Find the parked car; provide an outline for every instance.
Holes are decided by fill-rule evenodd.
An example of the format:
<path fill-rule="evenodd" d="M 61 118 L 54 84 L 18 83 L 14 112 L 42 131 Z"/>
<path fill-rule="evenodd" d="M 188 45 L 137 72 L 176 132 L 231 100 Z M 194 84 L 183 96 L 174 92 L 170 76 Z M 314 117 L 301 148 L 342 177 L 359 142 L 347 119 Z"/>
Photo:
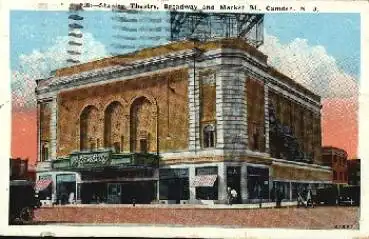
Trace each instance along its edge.
<path fill-rule="evenodd" d="M 322 188 L 318 188 L 316 194 L 316 200 L 315 198 L 316 204 L 332 205 L 336 205 L 338 204 L 339 194 L 338 188 L 336 186 L 332 186 L 330 187 Z"/>
<path fill-rule="evenodd" d="M 340 193 L 338 203 L 340 205 L 349 205 L 354 206 L 352 205 L 359 206 L 360 204 L 360 186 L 345 186 L 340 189 Z"/>
<path fill-rule="evenodd" d="M 31 222 L 33 219 L 34 209 L 41 206 L 40 202 L 38 199 L 34 189 L 34 183 L 26 180 L 10 180 L 9 199 L 9 223 L 12 224 L 20 223 L 22 224 Z"/>

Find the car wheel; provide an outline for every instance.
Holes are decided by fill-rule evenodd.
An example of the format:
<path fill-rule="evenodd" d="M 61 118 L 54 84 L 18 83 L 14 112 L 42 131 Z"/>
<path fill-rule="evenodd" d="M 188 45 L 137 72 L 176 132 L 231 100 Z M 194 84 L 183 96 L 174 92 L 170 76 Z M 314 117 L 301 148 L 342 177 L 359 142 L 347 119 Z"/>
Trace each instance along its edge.
<path fill-rule="evenodd" d="M 28 223 L 32 221 L 34 214 L 33 209 L 29 207 L 24 207 L 20 212 L 19 218 L 22 223 Z"/>

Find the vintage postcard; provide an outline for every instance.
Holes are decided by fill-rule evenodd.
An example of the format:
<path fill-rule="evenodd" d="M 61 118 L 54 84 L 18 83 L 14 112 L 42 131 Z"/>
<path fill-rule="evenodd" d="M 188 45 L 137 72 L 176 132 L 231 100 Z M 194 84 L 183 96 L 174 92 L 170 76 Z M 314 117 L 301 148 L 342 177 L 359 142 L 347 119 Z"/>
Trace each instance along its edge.
<path fill-rule="evenodd" d="M 75 2 L 37 2 L 3 6 L 9 58 L 7 69 L 10 87 L 1 97 L 4 130 L 9 136 L 4 149 L 6 232 L 14 235 L 21 229 L 22 235 L 83 236 L 212 237 L 292 237 L 298 235 L 324 237 L 349 237 L 365 235 L 364 174 L 361 170 L 365 157 L 365 127 L 360 125 L 366 122 L 365 103 L 365 44 L 368 40 L 365 19 L 369 8 L 366 2 L 338 2 L 335 6 L 322 2 L 245 2 L 169 1 Z"/>

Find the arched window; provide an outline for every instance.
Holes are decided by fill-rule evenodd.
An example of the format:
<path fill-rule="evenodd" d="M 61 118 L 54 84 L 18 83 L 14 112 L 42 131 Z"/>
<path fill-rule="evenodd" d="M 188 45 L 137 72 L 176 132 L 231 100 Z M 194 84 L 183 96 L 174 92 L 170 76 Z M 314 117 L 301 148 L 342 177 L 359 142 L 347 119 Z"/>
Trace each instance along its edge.
<path fill-rule="evenodd" d="M 80 117 L 80 150 L 94 150 L 96 147 L 96 138 L 98 126 L 98 111 L 96 107 L 90 105 L 85 108 L 82 113 Z"/>
<path fill-rule="evenodd" d="M 203 129 L 203 148 L 210 148 L 215 147 L 215 127 L 212 125 L 206 125 Z"/>
<path fill-rule="evenodd" d="M 118 147 L 120 152 L 121 145 L 124 142 L 121 142 L 122 131 L 123 132 L 124 131 L 123 126 L 124 125 L 123 120 L 122 114 L 123 112 L 123 107 L 120 102 L 114 101 L 113 102 L 109 104 L 104 113 L 104 147 L 107 148 L 114 148 L 116 151 Z"/>
<path fill-rule="evenodd" d="M 154 105 L 145 97 L 139 97 L 132 103 L 130 111 L 130 148 L 131 152 L 151 152 L 155 150 L 155 145 L 153 141 L 156 136 L 155 131 L 156 119 L 153 114 Z"/>

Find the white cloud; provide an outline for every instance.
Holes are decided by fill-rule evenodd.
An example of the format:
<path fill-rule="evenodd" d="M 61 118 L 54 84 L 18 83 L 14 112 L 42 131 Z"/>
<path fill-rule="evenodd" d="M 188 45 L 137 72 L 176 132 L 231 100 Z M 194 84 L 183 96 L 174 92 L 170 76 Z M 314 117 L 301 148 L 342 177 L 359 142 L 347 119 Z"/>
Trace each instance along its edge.
<path fill-rule="evenodd" d="M 328 54 L 323 46 L 310 46 L 307 40 L 296 38 L 291 42 L 286 44 L 282 44 L 277 37 L 266 34 L 264 45 L 260 49 L 264 54 L 268 55 L 268 63 L 274 67 L 279 71 L 285 74 L 306 87 L 324 98 L 345 97 L 350 97 L 358 94 L 358 87 L 357 80 L 352 76 L 346 73 L 338 67 L 336 59 Z"/>
<path fill-rule="evenodd" d="M 67 52 L 67 50 L 73 50 L 69 45 L 68 47 L 69 36 L 59 37 L 55 40 L 55 44 L 43 52 L 36 50 L 29 54 L 19 56 L 19 67 L 12 72 L 11 86 L 12 88 L 12 101 L 13 107 L 19 108 L 28 107 L 35 107 L 35 95 L 34 91 L 36 86 L 35 81 L 37 79 L 48 77 L 51 71 L 70 65 L 66 60 L 71 57 Z M 82 40 L 83 44 L 80 49 L 82 54 L 77 58 L 82 62 L 86 62 L 108 56 L 105 46 L 100 42 L 95 40 L 91 33 L 85 33 Z"/>

